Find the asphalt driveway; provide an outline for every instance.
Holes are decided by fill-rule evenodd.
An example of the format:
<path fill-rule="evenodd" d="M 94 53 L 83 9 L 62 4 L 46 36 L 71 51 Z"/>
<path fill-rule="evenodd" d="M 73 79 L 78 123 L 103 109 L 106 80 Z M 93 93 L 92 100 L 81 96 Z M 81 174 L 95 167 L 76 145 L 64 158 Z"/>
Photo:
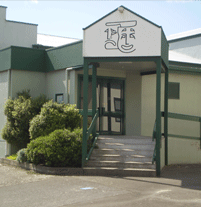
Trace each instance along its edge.
<path fill-rule="evenodd" d="M 159 207 L 173 206 L 184 207 L 194 207 L 201 206 L 201 165 L 170 166 L 164 169 L 160 178 L 132 177 L 126 177 L 122 178 L 116 177 L 80 176 L 61 176 L 43 175 L 10 166 L 0 164 L 0 207 L 47 207 L 84 206 L 97 207 L 108 206 L 116 207 L 120 206 Z"/>

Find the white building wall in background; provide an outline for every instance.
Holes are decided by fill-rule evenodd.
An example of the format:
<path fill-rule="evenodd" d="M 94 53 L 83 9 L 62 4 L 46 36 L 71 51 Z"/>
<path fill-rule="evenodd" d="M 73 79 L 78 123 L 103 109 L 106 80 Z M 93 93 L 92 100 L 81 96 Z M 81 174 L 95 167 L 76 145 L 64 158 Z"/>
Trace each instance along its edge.
<path fill-rule="evenodd" d="M 0 49 L 2 49 L 8 47 L 12 45 L 17 46 L 28 47 L 32 47 L 32 45 L 37 43 L 37 25 L 35 24 L 24 23 L 20 22 L 10 21 L 6 20 L 6 7 L 2 7 L 0 6 Z"/>

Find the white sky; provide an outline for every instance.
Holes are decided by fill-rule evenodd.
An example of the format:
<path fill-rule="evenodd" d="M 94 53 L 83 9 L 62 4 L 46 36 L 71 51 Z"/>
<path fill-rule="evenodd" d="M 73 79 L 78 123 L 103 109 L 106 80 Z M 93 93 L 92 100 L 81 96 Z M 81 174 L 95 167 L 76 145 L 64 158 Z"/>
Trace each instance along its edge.
<path fill-rule="evenodd" d="M 61 1 L 35 0 L 13 1 L 7 0 L 5 1 L 0 1 L 0 5 L 7 6 L 7 19 L 10 20 L 19 21 L 38 24 L 38 33 L 54 35 L 82 39 L 83 33 L 82 29 L 118 7 L 122 5 L 149 20 L 163 27 L 166 36 L 173 34 L 195 29 L 201 28 L 201 1 L 150 1 L 78 1 L 69 1 L 65 0 Z"/>

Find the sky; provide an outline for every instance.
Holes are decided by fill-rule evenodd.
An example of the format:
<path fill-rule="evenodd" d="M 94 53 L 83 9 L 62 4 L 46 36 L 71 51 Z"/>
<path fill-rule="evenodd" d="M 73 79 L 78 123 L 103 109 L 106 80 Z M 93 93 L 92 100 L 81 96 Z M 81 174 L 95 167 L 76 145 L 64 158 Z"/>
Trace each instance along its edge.
<path fill-rule="evenodd" d="M 201 0 L 193 1 L 170 0 L 156 1 L 158 0 L 152 1 L 110 1 L 75 1 L 65 0 L 61 1 L 35 0 L 28 0 L 14 1 L 8 0 L 2 1 L 0 0 L 0 5 L 8 7 L 6 19 L 9 20 L 38 24 L 38 33 L 54 35 L 58 36 L 82 39 L 83 37 L 83 29 L 95 21 L 122 5 L 160 26 L 162 26 L 166 36 L 191 30 L 201 28 Z"/>

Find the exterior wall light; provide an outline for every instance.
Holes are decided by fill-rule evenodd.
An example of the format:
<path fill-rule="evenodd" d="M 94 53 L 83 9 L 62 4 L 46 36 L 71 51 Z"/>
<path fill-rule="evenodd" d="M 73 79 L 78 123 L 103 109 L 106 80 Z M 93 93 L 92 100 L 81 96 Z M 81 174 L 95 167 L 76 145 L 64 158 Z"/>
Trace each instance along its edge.
<path fill-rule="evenodd" d="M 121 14 L 122 12 L 123 14 L 124 8 L 120 6 L 119 8 L 118 6 L 118 10 Z"/>

